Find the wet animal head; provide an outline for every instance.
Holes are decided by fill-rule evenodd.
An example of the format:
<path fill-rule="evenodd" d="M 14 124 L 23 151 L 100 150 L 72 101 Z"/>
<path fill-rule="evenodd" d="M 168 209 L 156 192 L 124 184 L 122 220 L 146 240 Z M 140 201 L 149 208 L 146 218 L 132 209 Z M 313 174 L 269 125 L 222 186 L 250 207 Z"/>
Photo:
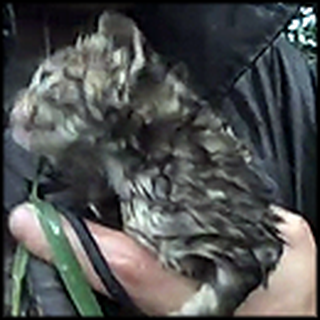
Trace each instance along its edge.
<path fill-rule="evenodd" d="M 33 152 L 40 154 L 55 156 L 64 151 L 72 144 L 78 141 L 94 142 L 97 137 L 110 134 L 121 117 L 132 118 L 132 114 L 139 110 L 146 116 L 148 112 L 143 110 L 150 107 L 147 103 L 140 103 L 141 97 L 137 92 L 148 92 L 137 84 L 142 79 L 141 74 L 145 73 L 146 58 L 144 52 L 144 38 L 134 23 L 130 19 L 118 14 L 105 12 L 99 19 L 97 32 L 77 39 L 76 44 L 58 51 L 43 62 L 33 75 L 29 87 L 21 91 L 18 95 L 13 109 L 11 113 L 11 122 L 14 139 L 25 148 Z"/>

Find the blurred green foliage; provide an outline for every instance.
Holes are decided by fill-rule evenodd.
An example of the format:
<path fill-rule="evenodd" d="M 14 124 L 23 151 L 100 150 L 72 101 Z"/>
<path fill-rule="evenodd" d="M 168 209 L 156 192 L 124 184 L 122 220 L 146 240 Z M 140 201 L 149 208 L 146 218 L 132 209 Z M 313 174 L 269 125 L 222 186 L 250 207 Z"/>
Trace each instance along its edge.
<path fill-rule="evenodd" d="M 291 21 L 285 31 L 285 35 L 290 42 L 305 54 L 309 62 L 313 63 L 317 62 L 317 3 L 313 3 L 307 4 L 302 4 L 299 10 L 295 16 Z"/>

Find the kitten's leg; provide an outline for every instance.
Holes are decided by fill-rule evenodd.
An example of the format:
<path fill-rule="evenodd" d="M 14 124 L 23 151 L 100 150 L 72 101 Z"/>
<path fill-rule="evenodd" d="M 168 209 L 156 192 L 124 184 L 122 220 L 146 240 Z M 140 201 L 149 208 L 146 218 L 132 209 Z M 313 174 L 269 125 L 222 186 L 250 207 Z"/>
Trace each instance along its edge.
<path fill-rule="evenodd" d="M 173 316 L 181 316 L 186 315 L 190 316 L 209 315 L 218 315 L 218 300 L 216 291 L 210 284 L 204 283 L 200 288 L 190 299 L 183 304 L 180 310 L 172 312 L 168 315 Z"/>

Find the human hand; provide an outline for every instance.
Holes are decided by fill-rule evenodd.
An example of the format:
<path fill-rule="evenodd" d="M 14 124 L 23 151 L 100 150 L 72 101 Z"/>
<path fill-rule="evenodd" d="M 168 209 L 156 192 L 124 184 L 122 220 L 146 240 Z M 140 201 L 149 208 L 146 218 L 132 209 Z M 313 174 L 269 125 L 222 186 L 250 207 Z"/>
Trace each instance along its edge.
<path fill-rule="evenodd" d="M 113 272 L 136 304 L 142 311 L 149 315 L 164 315 L 177 310 L 196 292 L 199 286 L 197 282 L 186 278 L 172 271 L 163 269 L 155 257 L 123 232 L 116 231 L 101 225 L 87 221 L 88 226 Z M 250 294 L 246 301 L 236 310 L 235 315 L 243 316 L 260 315 L 316 315 L 316 246 L 308 224 L 299 216 L 279 208 L 276 208 L 285 221 L 279 227 L 289 245 L 285 247 L 284 253 L 276 270 L 270 276 L 268 290 L 260 287 Z M 31 252 L 49 262 L 52 258 L 49 247 L 36 217 L 33 213 L 34 207 L 29 204 L 23 204 L 14 209 L 9 218 L 9 226 L 12 234 L 28 248 Z M 108 294 L 98 278 L 79 241 L 77 236 L 66 219 L 62 218 L 64 229 L 87 275 L 88 280 L 94 289 L 105 294 Z"/>

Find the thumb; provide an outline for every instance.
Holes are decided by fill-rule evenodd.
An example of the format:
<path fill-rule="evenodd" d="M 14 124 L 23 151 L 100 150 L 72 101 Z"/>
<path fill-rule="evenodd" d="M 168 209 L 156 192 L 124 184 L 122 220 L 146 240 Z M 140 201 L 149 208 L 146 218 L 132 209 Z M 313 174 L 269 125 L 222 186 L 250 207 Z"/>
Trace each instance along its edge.
<path fill-rule="evenodd" d="M 139 245 L 131 238 L 124 233 L 106 227 L 89 221 L 86 221 L 88 227 L 114 274 L 138 307 L 147 314 L 158 315 L 166 314 L 175 310 L 179 309 L 182 304 L 193 295 L 197 287 L 196 283 L 172 271 L 164 270 L 156 258 L 144 248 Z M 35 214 L 35 207 L 28 202 L 15 208 L 11 213 L 9 217 L 9 228 L 14 237 L 25 245 L 32 253 L 48 262 L 52 262 L 52 254 L 48 243 L 42 230 L 39 222 Z M 108 295 L 85 252 L 76 234 L 66 219 L 61 215 L 62 224 L 66 235 L 86 275 L 89 282 L 95 290 Z M 170 299 L 168 299 L 168 292 L 170 292 Z"/>

